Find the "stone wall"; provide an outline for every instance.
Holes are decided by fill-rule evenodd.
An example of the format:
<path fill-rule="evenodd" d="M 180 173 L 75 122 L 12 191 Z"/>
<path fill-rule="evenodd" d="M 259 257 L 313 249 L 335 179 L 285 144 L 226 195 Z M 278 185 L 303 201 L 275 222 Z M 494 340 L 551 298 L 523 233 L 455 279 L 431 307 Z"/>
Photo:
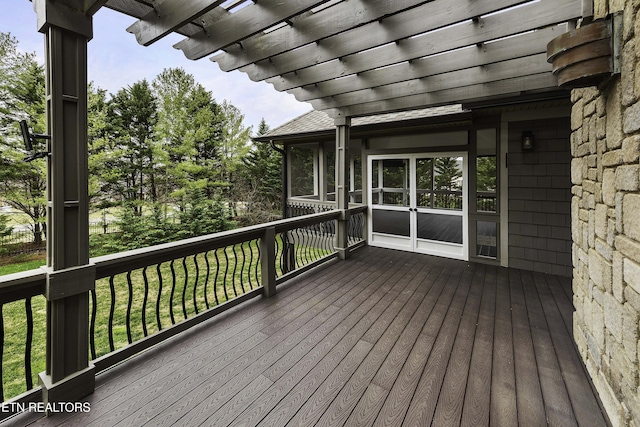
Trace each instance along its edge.
<path fill-rule="evenodd" d="M 624 8 L 623 65 L 622 75 L 599 88 L 577 89 L 573 91 L 571 151 L 573 156 L 571 170 L 573 199 L 571 207 L 573 248 L 574 335 L 579 350 L 613 426 L 640 426 L 639 359 L 640 348 L 639 333 L 640 311 L 640 161 L 640 0 L 596 0 L 594 5 L 595 19 Z"/>
<path fill-rule="evenodd" d="M 571 196 L 570 166 L 571 158 L 569 143 L 570 139 L 570 120 L 567 116 L 559 118 L 510 122 L 508 135 L 509 143 L 508 171 L 509 179 L 509 263 L 510 267 L 566 276 L 572 276 L 571 258 L 571 218 L 570 214 Z M 521 136 L 524 131 L 531 131 L 535 136 L 535 149 L 531 151 L 521 151 Z"/>

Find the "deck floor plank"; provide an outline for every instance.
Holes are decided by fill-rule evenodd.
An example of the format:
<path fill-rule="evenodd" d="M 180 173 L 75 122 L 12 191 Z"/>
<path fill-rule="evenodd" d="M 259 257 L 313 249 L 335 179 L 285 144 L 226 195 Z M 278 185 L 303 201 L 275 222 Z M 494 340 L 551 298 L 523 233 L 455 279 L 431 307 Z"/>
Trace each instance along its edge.
<path fill-rule="evenodd" d="M 482 298 L 478 316 L 478 323 L 473 346 L 467 382 L 467 386 L 461 420 L 461 426 L 480 427 L 489 425 L 489 414 L 491 390 L 491 380 L 494 320 L 496 291 L 496 267 L 487 267 L 485 276 L 483 280 L 483 287 Z"/>
<path fill-rule="evenodd" d="M 497 426 L 513 426 L 518 425 L 516 393 L 516 383 L 514 367 L 514 357 L 513 336 L 511 318 L 511 303 L 508 276 L 508 272 L 500 270 L 498 274 L 496 286 L 496 301 L 494 325 L 494 345 L 492 369 L 492 380 L 490 410 L 490 424 Z"/>
<path fill-rule="evenodd" d="M 433 425 L 459 425 L 461 419 L 465 394 L 467 386 L 473 346 L 475 337 L 482 297 L 484 279 L 486 272 L 486 266 L 478 265 L 475 271 L 472 283 L 452 350 L 442 387 L 433 418 Z M 416 398 L 423 399 L 419 394 Z"/>
<path fill-rule="evenodd" d="M 374 425 L 379 426 L 386 426 L 401 425 L 412 402 L 413 397 L 420 382 L 425 366 L 430 360 L 432 365 L 440 363 L 440 349 L 447 345 L 447 339 L 457 325 L 460 315 L 460 310 L 456 305 L 460 299 L 465 298 L 464 291 L 460 291 L 460 282 L 465 270 L 464 266 L 450 275 L 445 286 L 445 293 L 436 304 L 436 308 L 429 318 L 408 355 L 396 380 L 390 390 L 389 396 L 384 404 Z M 435 351 L 436 356 L 432 357 Z"/>
<path fill-rule="evenodd" d="M 57 414 L 46 419 L 30 412 L 6 421 L 6 425 L 60 426 L 165 425 L 267 426 L 302 425 L 333 426 L 450 425 L 483 426 L 558 424 L 589 426 L 607 425 L 572 339 L 571 279 L 377 248 L 367 247 L 354 252 L 350 258 L 309 272 L 278 287 L 278 294 L 272 298 L 255 298 L 97 376 L 97 390 L 85 400 L 92 405 L 89 413 Z"/>
<path fill-rule="evenodd" d="M 334 315 L 340 309 L 334 305 L 335 300 L 347 294 L 351 299 L 357 295 L 366 298 L 366 292 L 356 286 L 362 281 L 366 280 L 371 272 L 363 272 L 359 277 L 345 283 L 331 294 L 327 295 L 321 300 L 312 299 L 306 304 L 300 305 L 294 309 L 297 317 L 284 316 L 285 322 L 278 320 L 271 327 L 267 325 L 260 332 L 270 332 L 269 338 L 229 362 L 230 366 L 211 376 L 204 375 L 195 377 L 204 384 L 197 388 L 197 393 L 191 393 L 192 398 L 188 400 L 174 394 L 171 398 L 175 402 L 168 406 L 169 399 L 160 400 L 165 405 L 160 407 L 161 411 L 156 411 L 155 416 L 169 422 L 180 422 L 192 425 L 198 420 L 182 419 L 186 407 L 198 408 L 192 413 L 210 414 L 223 405 L 259 376 L 266 369 L 279 360 L 290 350 Z M 139 425 L 140 421 L 148 417 L 129 419 L 131 425 Z M 225 361 L 214 361 L 221 364 Z M 279 331 L 275 325 L 279 326 Z"/>
<path fill-rule="evenodd" d="M 527 297 L 527 293 L 523 288 L 530 287 L 531 283 L 523 284 L 530 276 L 525 272 L 520 272 L 516 270 L 510 270 L 510 285 L 512 305 L 514 360 L 518 417 L 520 424 L 543 425 L 547 423 L 547 415 L 545 411 L 545 401 L 543 397 L 537 360 L 537 355 L 534 350 L 534 343 L 532 339 L 532 331 L 538 326 L 531 323 L 535 321 L 535 310 L 531 296 Z M 546 323 L 543 324 L 546 330 Z"/>
<path fill-rule="evenodd" d="M 418 382 L 405 416 L 405 422 L 409 425 L 430 425 L 435 422 L 433 418 L 443 387 L 443 383 L 449 367 L 461 323 L 464 318 L 465 310 L 475 311 L 473 306 L 479 305 L 479 301 L 469 297 L 474 271 L 478 266 L 472 263 L 464 269 L 460 277 L 454 297 L 449 306 L 448 311 Z M 461 388 L 461 384 L 451 385 L 456 389 Z M 446 405 L 450 404 L 445 395 Z"/>
<path fill-rule="evenodd" d="M 566 283 L 565 287 L 570 287 L 570 279 L 547 276 L 537 274 L 533 276 L 540 299 L 545 318 L 550 326 L 550 344 L 555 352 L 559 367 L 575 418 L 577 425 L 587 425 L 595 420 L 599 422 L 604 421 L 599 403 L 593 393 L 585 393 L 585 390 L 592 389 L 592 385 L 584 373 L 585 369 L 578 355 L 573 341 L 564 338 L 571 330 L 568 325 L 564 331 L 560 326 L 560 318 L 566 318 L 566 314 L 572 312 L 572 308 L 566 304 L 568 297 L 558 290 L 562 280 Z M 555 287 L 556 291 L 551 290 Z"/>

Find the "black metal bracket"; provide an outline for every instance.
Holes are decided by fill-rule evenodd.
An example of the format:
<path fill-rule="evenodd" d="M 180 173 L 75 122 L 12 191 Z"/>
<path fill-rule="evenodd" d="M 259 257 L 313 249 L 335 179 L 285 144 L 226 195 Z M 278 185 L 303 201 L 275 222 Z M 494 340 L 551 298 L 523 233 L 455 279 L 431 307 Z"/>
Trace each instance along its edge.
<path fill-rule="evenodd" d="M 34 160 L 40 158 L 44 158 L 51 154 L 47 151 L 34 151 L 34 145 L 37 139 L 44 139 L 51 140 L 51 135 L 42 134 L 30 133 L 26 120 L 22 120 L 19 122 L 21 130 L 24 144 L 26 151 L 32 153 L 22 158 L 26 162 L 30 162 Z"/>

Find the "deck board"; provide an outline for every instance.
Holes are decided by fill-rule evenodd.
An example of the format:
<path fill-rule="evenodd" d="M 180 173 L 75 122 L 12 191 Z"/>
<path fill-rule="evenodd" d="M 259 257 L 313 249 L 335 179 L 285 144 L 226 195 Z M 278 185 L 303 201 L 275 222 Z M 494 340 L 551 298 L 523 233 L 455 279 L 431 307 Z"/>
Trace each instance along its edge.
<path fill-rule="evenodd" d="M 560 424 L 587 426 L 607 425 L 571 337 L 571 279 L 377 248 L 367 247 L 356 251 L 349 259 L 315 269 L 279 287 L 276 297 L 251 300 L 99 375 L 95 392 L 85 400 L 91 403 L 91 412 L 43 417 L 29 412 L 8 421 L 7 425 L 55 426 L 60 425 L 107 426 L 115 425 L 322 426 L 463 425 L 467 426 Z"/>

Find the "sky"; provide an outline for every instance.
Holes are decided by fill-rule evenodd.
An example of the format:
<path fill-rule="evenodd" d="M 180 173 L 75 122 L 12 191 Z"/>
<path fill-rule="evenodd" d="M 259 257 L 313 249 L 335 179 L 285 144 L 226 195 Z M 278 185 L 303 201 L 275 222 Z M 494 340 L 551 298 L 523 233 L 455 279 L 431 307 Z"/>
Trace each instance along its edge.
<path fill-rule="evenodd" d="M 255 134 L 262 117 L 270 127 L 274 128 L 310 110 L 310 104 L 299 102 L 292 95 L 276 91 L 269 83 L 251 81 L 247 75 L 239 71 L 224 72 L 206 57 L 198 61 L 192 61 L 185 58 L 182 52 L 171 47 L 184 37 L 172 34 L 146 48 L 138 44 L 134 35 L 125 31 L 136 19 L 103 7 L 94 17 L 93 22 L 94 38 L 88 43 L 88 78 L 98 87 L 114 94 L 120 89 L 146 78 L 150 82 L 165 68 L 180 67 L 194 76 L 196 81 L 212 93 L 217 102 L 228 101 L 241 110 L 245 117 L 244 126 L 252 126 Z M 40 63 L 44 62 L 44 36 L 36 30 L 36 15 L 30 0 L 0 0 L 0 32 L 10 33 L 19 41 L 18 48 L 26 52 L 35 52 Z"/>

